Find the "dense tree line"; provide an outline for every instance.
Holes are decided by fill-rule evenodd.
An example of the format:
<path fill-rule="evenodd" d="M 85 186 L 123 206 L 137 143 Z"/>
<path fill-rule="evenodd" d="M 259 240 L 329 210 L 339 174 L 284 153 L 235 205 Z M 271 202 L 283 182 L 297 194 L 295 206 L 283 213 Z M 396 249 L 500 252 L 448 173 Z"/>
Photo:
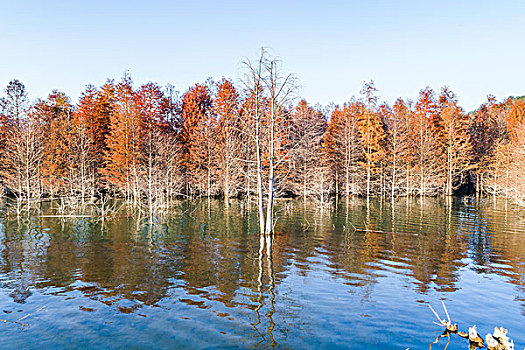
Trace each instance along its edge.
<path fill-rule="evenodd" d="M 4 193 L 17 198 L 19 207 L 27 207 L 43 198 L 73 198 L 84 203 L 105 194 L 123 197 L 133 203 L 146 203 L 150 211 L 167 205 L 170 199 L 179 196 L 255 197 L 270 204 L 274 196 L 285 195 L 312 197 L 324 201 L 332 195 L 389 196 L 453 195 L 465 186 L 471 186 L 478 194 L 503 195 L 525 203 L 525 100 L 511 97 L 499 104 L 492 95 L 477 111 L 467 113 L 459 106 L 457 97 L 446 87 L 438 93 L 429 88 L 421 90 L 416 100 L 399 99 L 391 106 L 378 100 L 373 82 L 366 82 L 360 95 L 344 104 L 325 109 L 310 105 L 294 95 L 294 81 L 277 73 L 273 60 L 248 65 L 248 77 L 237 87 L 228 79 L 191 86 L 180 98 L 171 85 L 163 88 L 153 82 L 137 87 L 126 74 L 119 83 L 110 80 L 101 87 L 87 86 L 76 105 L 62 92 L 54 91 L 45 99 L 30 103 L 25 86 L 16 79 L 9 83 L 0 102 L 0 181 Z"/>

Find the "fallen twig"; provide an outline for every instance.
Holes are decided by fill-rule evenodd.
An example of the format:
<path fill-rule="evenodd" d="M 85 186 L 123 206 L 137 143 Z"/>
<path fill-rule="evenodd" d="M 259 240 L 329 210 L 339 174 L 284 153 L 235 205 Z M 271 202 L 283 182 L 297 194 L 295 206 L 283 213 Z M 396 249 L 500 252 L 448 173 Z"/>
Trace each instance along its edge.
<path fill-rule="evenodd" d="M 15 321 L 3 319 L 0 319 L 0 321 L 3 321 L 5 323 L 11 323 L 20 325 L 21 329 L 21 330 L 25 329 L 23 328 L 30 325 L 28 323 L 24 323 L 20 322 L 22 320 L 28 317 L 31 314 L 28 314 L 24 316 Z"/>
<path fill-rule="evenodd" d="M 0 318 L 0 322 L 18 324 L 21 328 L 22 331 L 25 327 L 29 326 L 29 323 L 26 323 L 20 322 L 32 315 L 29 313 L 24 316 L 21 317 L 15 321 L 11 320 L 3 319 Z M 45 308 L 45 305 L 37 309 L 35 312 L 36 313 L 40 311 Z"/>

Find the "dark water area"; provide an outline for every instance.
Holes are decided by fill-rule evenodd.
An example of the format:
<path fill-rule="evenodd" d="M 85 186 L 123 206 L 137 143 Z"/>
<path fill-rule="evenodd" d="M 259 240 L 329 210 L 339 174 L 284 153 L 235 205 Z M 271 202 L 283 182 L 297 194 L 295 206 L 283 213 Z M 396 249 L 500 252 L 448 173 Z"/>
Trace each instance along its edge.
<path fill-rule="evenodd" d="M 227 206 L 221 200 L 178 202 L 170 216 L 152 221 L 122 214 L 111 218 L 89 217 L 49 217 L 56 212 L 52 205 L 26 219 L 8 215 L 5 206 L 0 213 L 0 318 L 9 322 L 1 322 L 2 349 L 114 349 L 239 348 L 327 349 L 332 348 L 371 349 L 427 349 L 441 332 L 427 304 L 431 304 L 441 315 L 441 300 L 445 301 L 452 320 L 463 330 L 474 324 L 483 337 L 497 325 L 507 327 L 519 350 L 525 348 L 525 211 L 503 200 L 465 198 L 398 199 L 395 203 L 354 199 L 326 208 L 297 200 L 279 201 L 276 214 L 278 218 L 271 256 L 260 254 L 256 212 L 237 200 Z M 466 340 L 453 336 L 448 349 L 468 349 Z M 448 339 L 442 338 L 431 349 L 443 349 Z"/>

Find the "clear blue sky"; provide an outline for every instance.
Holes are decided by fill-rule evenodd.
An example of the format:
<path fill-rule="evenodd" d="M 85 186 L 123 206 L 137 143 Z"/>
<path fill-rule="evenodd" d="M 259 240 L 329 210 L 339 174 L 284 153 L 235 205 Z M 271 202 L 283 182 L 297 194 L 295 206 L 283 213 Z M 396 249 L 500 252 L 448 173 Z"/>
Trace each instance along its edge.
<path fill-rule="evenodd" d="M 301 95 L 312 103 L 341 103 L 358 94 L 364 80 L 374 79 L 381 99 L 391 103 L 397 96 L 416 98 L 419 90 L 428 85 L 437 90 L 443 85 L 448 85 L 458 94 L 463 106 L 469 110 L 477 107 L 490 92 L 500 100 L 509 95 L 525 95 L 525 1 L 310 1 L 169 1 L 165 0 L 135 1 L 50 1 L 0 0 L 0 86 L 5 87 L 9 80 L 17 78 L 25 83 L 31 98 L 44 97 L 54 88 L 64 91 L 76 100 L 87 83 L 100 85 L 108 78 L 120 79 L 125 70 L 129 70 L 138 85 L 152 80 L 161 84 L 172 83 L 182 92 L 195 83 L 224 76 L 237 80 L 242 76 L 242 57 L 254 57 L 260 46 L 271 47 L 273 54 L 283 59 L 285 70 L 298 74 L 302 88 Z"/>

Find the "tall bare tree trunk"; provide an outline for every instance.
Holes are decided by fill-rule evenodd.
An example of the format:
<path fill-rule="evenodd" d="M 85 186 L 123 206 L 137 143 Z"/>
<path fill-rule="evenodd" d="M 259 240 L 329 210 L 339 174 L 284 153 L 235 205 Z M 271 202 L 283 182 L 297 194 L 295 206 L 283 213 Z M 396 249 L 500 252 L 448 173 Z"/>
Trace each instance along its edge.
<path fill-rule="evenodd" d="M 266 225 L 266 234 L 269 235 L 273 232 L 273 212 L 274 190 L 275 161 L 274 156 L 275 148 L 275 101 L 272 101 L 271 112 L 271 116 L 269 154 L 269 166 L 268 189 L 268 200 L 267 204 Z"/>
<path fill-rule="evenodd" d="M 258 201 L 259 223 L 260 231 L 261 233 L 265 232 L 265 224 L 264 201 L 263 197 L 264 195 L 263 191 L 262 172 L 263 172 L 262 165 L 261 153 L 260 126 L 259 103 L 259 97 L 257 94 L 256 101 L 256 136 L 256 152 L 257 174 L 257 187 Z"/>

